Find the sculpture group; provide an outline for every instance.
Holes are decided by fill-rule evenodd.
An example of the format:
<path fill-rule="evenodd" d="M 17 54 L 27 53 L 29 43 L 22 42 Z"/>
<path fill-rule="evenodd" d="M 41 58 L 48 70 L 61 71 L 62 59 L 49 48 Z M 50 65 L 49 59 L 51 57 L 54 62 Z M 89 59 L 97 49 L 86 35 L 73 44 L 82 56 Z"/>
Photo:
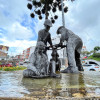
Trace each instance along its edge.
<path fill-rule="evenodd" d="M 83 70 L 80 59 L 80 55 L 83 43 L 82 42 L 82 41 L 79 36 L 75 35 L 74 33 L 63 26 L 59 27 L 57 31 L 57 34 L 61 34 L 60 43 L 59 43 L 55 45 L 52 44 L 51 35 L 49 32 L 50 28 L 51 26 L 52 28 L 52 24 L 50 20 L 46 19 L 44 23 L 44 26 L 45 28 L 39 31 L 38 34 L 38 38 L 35 50 L 34 51 L 31 55 L 29 61 L 29 63 L 26 70 L 23 71 L 23 76 L 26 77 L 33 77 L 37 78 L 44 77 L 58 77 L 60 76 L 56 74 L 57 69 L 59 71 L 60 71 L 61 65 L 60 59 L 59 58 L 59 54 L 57 53 L 57 49 L 58 47 L 62 48 L 66 48 L 67 52 L 68 63 L 68 67 L 64 70 L 63 70 L 60 72 L 67 73 L 78 73 L 79 71 L 83 71 Z M 52 53 L 51 55 L 52 57 L 49 62 L 48 59 L 47 50 L 48 50 L 52 49 Z M 66 45 L 63 45 L 63 42 L 66 41 Z M 49 45 L 51 46 L 47 46 L 47 43 L 51 44 Z"/>

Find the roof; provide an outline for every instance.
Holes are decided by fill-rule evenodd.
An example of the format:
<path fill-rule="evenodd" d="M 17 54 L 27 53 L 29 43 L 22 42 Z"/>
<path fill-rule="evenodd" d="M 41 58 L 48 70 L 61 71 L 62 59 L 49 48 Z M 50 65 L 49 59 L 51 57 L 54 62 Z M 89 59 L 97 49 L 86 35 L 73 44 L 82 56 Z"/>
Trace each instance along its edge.
<path fill-rule="evenodd" d="M 86 46 L 81 47 L 84 48 L 86 49 Z"/>

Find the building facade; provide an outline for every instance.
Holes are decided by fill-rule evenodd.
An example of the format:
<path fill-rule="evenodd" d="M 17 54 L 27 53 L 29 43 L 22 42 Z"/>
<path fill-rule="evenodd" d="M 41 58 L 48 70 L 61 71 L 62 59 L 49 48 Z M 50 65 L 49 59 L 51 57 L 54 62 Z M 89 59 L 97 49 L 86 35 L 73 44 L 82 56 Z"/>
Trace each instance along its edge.
<path fill-rule="evenodd" d="M 0 60 L 6 60 L 7 59 L 9 47 L 8 46 L 0 45 Z"/>
<path fill-rule="evenodd" d="M 87 51 L 86 46 L 83 46 L 82 48 L 82 52 Z"/>
<path fill-rule="evenodd" d="M 31 46 L 33 47 L 30 47 L 23 51 L 22 57 L 23 61 L 29 61 L 29 58 L 34 51 L 35 50 L 35 46 Z"/>

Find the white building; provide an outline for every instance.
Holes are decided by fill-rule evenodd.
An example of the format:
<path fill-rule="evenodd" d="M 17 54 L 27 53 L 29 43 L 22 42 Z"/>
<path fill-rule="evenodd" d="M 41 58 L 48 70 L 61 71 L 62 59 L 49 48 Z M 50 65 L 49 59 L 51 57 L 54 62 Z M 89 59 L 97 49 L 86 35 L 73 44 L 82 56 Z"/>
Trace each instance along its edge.
<path fill-rule="evenodd" d="M 87 51 L 86 46 L 83 46 L 82 48 L 82 52 Z"/>

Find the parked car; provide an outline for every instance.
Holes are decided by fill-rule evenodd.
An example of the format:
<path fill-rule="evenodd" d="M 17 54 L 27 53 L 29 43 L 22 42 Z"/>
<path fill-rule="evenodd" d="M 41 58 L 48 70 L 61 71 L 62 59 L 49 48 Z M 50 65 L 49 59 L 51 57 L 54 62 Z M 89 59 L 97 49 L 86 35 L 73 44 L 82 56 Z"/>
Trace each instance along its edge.
<path fill-rule="evenodd" d="M 30 62 L 28 61 L 24 61 L 24 64 L 28 64 Z"/>
<path fill-rule="evenodd" d="M 100 66 L 100 65 L 97 61 L 89 60 L 85 60 L 85 64 L 94 64 L 98 66 Z"/>
<path fill-rule="evenodd" d="M 100 66 L 93 64 L 83 64 L 83 67 L 84 71 L 100 71 Z"/>
<path fill-rule="evenodd" d="M 23 65 L 23 62 L 19 62 L 20 65 Z"/>

